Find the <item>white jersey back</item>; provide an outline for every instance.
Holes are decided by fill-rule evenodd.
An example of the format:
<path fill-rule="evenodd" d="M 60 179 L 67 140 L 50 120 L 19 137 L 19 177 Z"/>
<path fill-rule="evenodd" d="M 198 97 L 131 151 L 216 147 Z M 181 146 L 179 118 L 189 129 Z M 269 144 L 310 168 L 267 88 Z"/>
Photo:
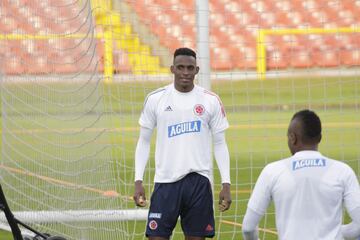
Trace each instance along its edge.
<path fill-rule="evenodd" d="M 145 102 L 143 111 L 139 120 L 139 124 L 143 127 L 151 129 L 157 128 L 157 138 L 155 154 L 155 182 L 159 182 L 168 183 L 177 181 L 190 172 L 197 172 L 209 178 L 212 173 L 211 134 L 225 130 L 229 125 L 221 102 L 218 96 L 211 92 L 201 87 L 195 85 L 194 89 L 191 92 L 185 93 L 180 92 L 175 89 L 173 84 L 163 87 L 149 94 Z"/>
<path fill-rule="evenodd" d="M 276 212 L 276 224 L 280 240 L 336 240 L 343 239 L 341 233 L 343 203 L 349 212 L 350 211 L 360 206 L 360 187 L 356 176 L 352 169 L 347 165 L 339 161 L 333 160 L 323 156 L 318 151 L 300 151 L 290 158 L 268 164 L 264 169 L 260 175 L 248 204 L 248 207 L 259 214 L 264 214 L 270 201 L 274 201 Z"/>

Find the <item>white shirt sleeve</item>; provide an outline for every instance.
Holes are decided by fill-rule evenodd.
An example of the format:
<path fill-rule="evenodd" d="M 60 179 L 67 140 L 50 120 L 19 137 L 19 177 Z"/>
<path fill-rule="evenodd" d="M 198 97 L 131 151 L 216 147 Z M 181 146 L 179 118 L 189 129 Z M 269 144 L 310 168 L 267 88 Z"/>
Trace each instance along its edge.
<path fill-rule="evenodd" d="M 242 227 L 242 231 L 244 240 L 258 240 L 258 225 L 262 217 L 263 216 L 259 214 L 252 210 L 248 208 L 244 217 Z"/>
<path fill-rule="evenodd" d="M 145 100 L 143 108 L 139 121 L 140 126 L 150 129 L 154 129 L 156 126 L 156 110 L 153 95 L 149 94 Z"/>
<path fill-rule="evenodd" d="M 213 134 L 223 131 L 229 127 L 229 124 L 227 120 L 225 110 L 223 105 L 219 97 L 217 95 L 213 103 L 213 108 L 214 108 L 212 117 L 210 121 L 210 127 Z"/>
<path fill-rule="evenodd" d="M 342 234 L 345 239 L 353 239 L 355 238 L 360 239 L 360 207 L 349 212 L 350 218 L 351 216 L 352 221 L 351 223 L 346 225 L 342 225 L 341 230 Z"/>
<path fill-rule="evenodd" d="M 213 135 L 214 153 L 218 168 L 219 168 L 222 183 L 231 183 L 230 178 L 230 160 L 229 153 L 227 145 L 225 138 L 225 133 L 226 132 L 223 131 L 216 133 Z"/>
<path fill-rule="evenodd" d="M 360 239 L 360 187 L 359 182 L 354 172 L 351 167 L 347 166 L 347 169 L 343 184 L 344 186 L 344 205 L 352 220 L 352 222 L 348 224 L 341 226 L 341 230 L 342 234 L 345 239 L 351 239 L 355 238 Z"/>
<path fill-rule="evenodd" d="M 356 176 L 353 170 L 348 166 L 347 167 L 348 171 L 346 175 L 345 179 L 343 183 L 344 187 L 344 194 L 343 192 L 344 200 L 344 204 L 348 212 L 351 212 L 353 209 L 360 208 L 360 186 Z"/>
<path fill-rule="evenodd" d="M 344 184 L 344 205 L 352 220 L 351 224 L 343 225 L 342 228 L 342 233 L 345 239 L 351 239 L 356 238 L 360 239 L 360 186 L 356 176 L 353 170 L 347 165 L 349 171 L 347 174 L 343 184 Z"/>
<path fill-rule="evenodd" d="M 248 203 L 248 208 L 252 209 L 252 210 L 261 215 L 264 215 L 267 209 L 269 204 L 271 201 L 271 181 L 269 173 L 269 165 L 267 165 L 262 171 L 256 182 L 255 186 Z"/>
<path fill-rule="evenodd" d="M 151 137 L 153 130 L 148 128 L 142 127 L 141 127 L 140 131 L 140 135 L 137 144 L 135 152 L 135 181 L 139 180 L 143 181 L 143 176 L 145 169 L 147 163 L 149 158 L 150 148 Z"/>

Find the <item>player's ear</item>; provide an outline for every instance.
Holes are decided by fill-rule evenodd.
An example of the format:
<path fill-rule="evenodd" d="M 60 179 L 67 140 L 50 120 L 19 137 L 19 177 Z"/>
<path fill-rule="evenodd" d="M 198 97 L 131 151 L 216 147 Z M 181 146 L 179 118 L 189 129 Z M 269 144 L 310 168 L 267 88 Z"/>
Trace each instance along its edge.
<path fill-rule="evenodd" d="M 170 72 L 174 74 L 174 69 L 175 71 L 174 67 L 175 69 L 174 65 L 171 65 L 170 70 L 172 71 Z"/>
<path fill-rule="evenodd" d="M 289 134 L 288 132 L 288 138 L 290 144 L 291 142 L 291 145 L 295 145 L 297 142 L 297 136 L 294 132 L 290 132 Z"/>
<path fill-rule="evenodd" d="M 198 74 L 199 70 L 199 66 L 196 66 L 196 73 L 194 74 Z"/>

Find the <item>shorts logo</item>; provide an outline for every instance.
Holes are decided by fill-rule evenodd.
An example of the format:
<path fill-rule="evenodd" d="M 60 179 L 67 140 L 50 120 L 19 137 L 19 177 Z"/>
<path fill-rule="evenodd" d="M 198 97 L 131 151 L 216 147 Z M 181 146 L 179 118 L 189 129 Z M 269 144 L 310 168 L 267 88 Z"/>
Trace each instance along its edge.
<path fill-rule="evenodd" d="M 201 128 L 201 121 L 199 120 L 197 121 L 185 122 L 169 126 L 168 127 L 168 136 L 169 138 L 183 134 L 196 132 L 200 132 Z"/>
<path fill-rule="evenodd" d="M 309 159 L 293 161 L 292 163 L 292 167 L 294 171 L 302 168 L 311 167 L 325 167 L 326 165 L 326 160 L 321 158 L 317 159 Z"/>
<path fill-rule="evenodd" d="M 172 106 L 167 106 L 169 107 L 166 107 L 164 111 L 173 111 L 171 107 Z"/>
<path fill-rule="evenodd" d="M 155 218 L 153 219 L 157 218 L 155 219 L 161 219 L 162 214 L 160 213 L 151 213 L 153 212 L 149 213 L 149 218 Z"/>
<path fill-rule="evenodd" d="M 199 116 L 203 115 L 205 111 L 205 110 L 204 106 L 200 104 L 196 104 L 194 107 L 194 113 Z"/>
<path fill-rule="evenodd" d="M 209 231 L 213 231 L 214 230 L 212 226 L 209 224 L 208 224 L 205 230 L 209 232 Z"/>
<path fill-rule="evenodd" d="M 157 222 L 155 220 L 151 220 L 148 225 L 151 230 L 156 230 L 158 226 Z"/>

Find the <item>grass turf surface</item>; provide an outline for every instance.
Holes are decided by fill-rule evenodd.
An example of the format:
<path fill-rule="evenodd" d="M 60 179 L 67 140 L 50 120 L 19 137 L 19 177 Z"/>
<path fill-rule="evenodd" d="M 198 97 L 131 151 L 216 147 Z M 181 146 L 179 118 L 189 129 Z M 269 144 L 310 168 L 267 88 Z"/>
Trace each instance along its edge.
<path fill-rule="evenodd" d="M 289 156 L 286 141 L 286 132 L 288 123 L 294 112 L 304 108 L 310 108 L 317 111 L 323 123 L 323 139 L 319 150 L 329 157 L 347 161 L 359 176 L 360 116 L 359 112 L 360 96 L 360 79 L 355 77 L 319 78 L 300 78 L 239 81 L 213 82 L 212 88 L 221 98 L 225 106 L 231 127 L 227 132 L 227 140 L 231 157 L 231 170 L 233 205 L 228 212 L 221 214 L 216 210 L 216 239 L 241 239 L 241 229 L 238 225 L 242 220 L 250 193 L 258 175 L 265 164 Z M 55 143 L 57 134 L 51 135 L 52 131 L 65 133 L 61 143 L 65 146 L 72 146 L 83 143 L 84 139 L 95 139 L 93 144 L 78 148 L 71 152 L 74 157 L 87 153 L 92 164 L 110 160 L 109 164 L 97 170 L 102 174 L 93 173 L 72 179 L 61 179 L 66 182 L 72 180 L 81 185 L 86 185 L 88 180 L 101 179 L 107 174 L 112 175 L 116 183 L 103 183 L 96 186 L 101 189 L 114 186 L 123 196 L 131 196 L 133 189 L 133 156 L 138 134 L 137 120 L 146 94 L 165 83 L 127 83 L 101 86 L 103 105 L 97 105 L 94 111 L 90 111 L 78 120 L 68 121 L 59 125 L 57 117 L 68 119 L 87 108 L 80 104 L 75 107 L 55 107 L 47 109 L 51 116 L 45 116 L 36 110 L 48 107 L 40 96 L 46 96 L 46 88 L 20 83 L 7 86 L 2 92 L 3 106 L 7 107 L 8 119 L 3 122 L 3 130 L 24 128 L 15 136 L 21 136 L 22 142 L 7 132 L 3 134 L 6 144 L 2 143 L 3 148 L 20 160 L 23 168 L 39 172 L 39 168 L 49 165 L 49 156 L 55 159 L 64 157 L 67 161 L 65 152 L 54 154 L 58 147 L 44 144 L 43 138 Z M 59 189 L 62 196 L 68 198 L 65 203 L 61 198 L 50 199 L 53 205 L 64 209 L 85 194 L 89 197 L 81 204 L 81 208 L 94 208 L 93 202 L 99 199 L 98 195 L 81 190 L 74 193 L 73 189 L 65 189 L 60 185 L 52 184 L 32 176 L 20 175 L 24 186 L 19 186 L 25 193 L 27 183 L 50 192 L 50 196 L 58 196 Z M 145 222 L 139 221 L 135 223 L 130 221 L 111 226 L 119 233 L 113 233 L 117 238 L 132 239 L 142 239 Z M 134 207 L 132 200 L 105 201 L 100 198 L 100 204 L 96 206 L 101 209 L 110 206 L 120 209 Z M 259 226 L 270 231 L 275 229 L 273 207 L 270 207 L 268 213 Z M 25 198 L 11 202 L 15 209 L 19 203 L 28 204 L 38 211 L 47 208 L 46 204 L 36 204 L 36 199 Z M 69 169 L 65 160 L 63 164 L 57 162 L 57 167 L 70 173 L 80 173 L 87 163 L 80 161 Z M 148 197 L 152 189 L 153 157 L 144 178 Z M 59 84 L 50 84 L 47 89 L 59 90 L 76 89 L 78 87 Z M 220 188 L 217 168 L 214 172 L 215 186 L 215 202 Z M 67 102 L 64 97 L 53 93 L 52 97 L 54 102 Z M 274 234 L 261 232 L 261 239 L 277 239 Z M 177 226 L 173 239 L 182 239 L 181 228 Z M 77 135 L 66 132 L 76 131 L 88 125 L 87 131 Z M 93 156 L 92 154 L 104 146 L 112 146 L 107 150 Z M 12 239 L 8 233 L 0 232 L 0 239 Z M 20 192 L 7 192 L 10 199 L 18 197 Z M 40 193 L 32 198 L 40 198 L 41 203 L 48 203 Z M 93 120 L 99 116 L 96 111 L 105 112 L 98 121 Z M 34 124 L 33 119 L 38 123 L 46 123 L 47 128 Z M 44 169 L 41 173 L 46 176 L 52 171 Z M 29 92 L 32 109 L 22 99 L 29 101 Z M 92 86 L 82 89 L 86 92 L 91 92 Z M 112 130 L 99 135 L 104 128 Z M 34 149 L 41 149 L 43 154 L 39 155 Z M 111 165 L 113 169 L 111 173 L 105 171 Z M 8 146 L 16 146 L 17 151 Z M 100 223 L 99 228 L 107 228 Z M 15 107 L 9 110 L 12 103 Z M 79 229 L 83 226 L 75 226 Z M 27 147 L 30 142 L 31 148 Z"/>

